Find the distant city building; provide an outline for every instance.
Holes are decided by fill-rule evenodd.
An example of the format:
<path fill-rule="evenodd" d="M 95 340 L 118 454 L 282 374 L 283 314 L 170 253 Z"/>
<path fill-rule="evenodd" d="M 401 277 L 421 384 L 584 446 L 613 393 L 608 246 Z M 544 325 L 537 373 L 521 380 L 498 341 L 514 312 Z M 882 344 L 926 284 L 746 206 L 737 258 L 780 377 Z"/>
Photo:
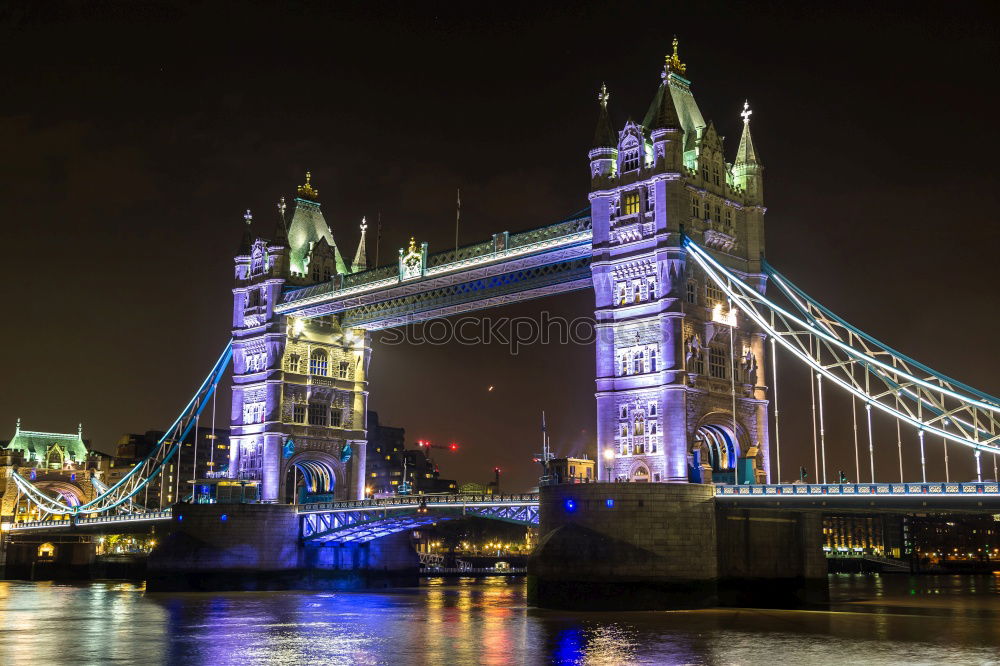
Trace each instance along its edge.
<path fill-rule="evenodd" d="M 454 493 L 458 490 L 456 481 L 449 479 L 440 479 L 438 467 L 423 449 L 405 449 L 405 432 L 403 428 L 381 425 L 377 412 L 367 411 L 368 450 L 366 458 L 367 462 L 366 471 L 368 495 L 398 493 L 404 480 L 404 470 L 412 494 L 445 493 Z"/>

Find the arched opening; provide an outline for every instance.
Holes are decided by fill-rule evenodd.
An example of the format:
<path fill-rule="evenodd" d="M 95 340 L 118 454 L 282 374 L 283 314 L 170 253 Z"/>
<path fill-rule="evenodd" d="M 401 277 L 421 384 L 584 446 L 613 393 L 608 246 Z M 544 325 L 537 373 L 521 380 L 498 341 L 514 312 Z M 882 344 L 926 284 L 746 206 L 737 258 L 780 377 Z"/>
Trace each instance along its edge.
<path fill-rule="evenodd" d="M 692 453 L 691 467 L 689 471 L 690 481 L 700 483 L 709 481 L 704 471 L 705 467 L 711 468 L 711 482 L 732 484 L 735 480 L 735 471 L 740 455 L 741 447 L 731 425 L 725 425 L 718 423 L 704 423 L 697 428 Z"/>
<path fill-rule="evenodd" d="M 42 544 L 38 547 L 37 554 L 38 559 L 43 560 L 51 560 L 55 558 L 56 549 L 53 543 L 47 542 Z"/>
<path fill-rule="evenodd" d="M 640 464 L 633 469 L 630 476 L 630 480 L 633 482 L 637 482 L 646 483 L 650 481 L 650 473 L 648 468 L 644 464 Z"/>
<path fill-rule="evenodd" d="M 328 460 L 321 454 L 317 455 L 305 452 L 289 461 L 285 470 L 283 501 L 287 503 L 307 503 L 311 501 L 328 501 L 336 491 L 338 467 L 333 460 Z"/>

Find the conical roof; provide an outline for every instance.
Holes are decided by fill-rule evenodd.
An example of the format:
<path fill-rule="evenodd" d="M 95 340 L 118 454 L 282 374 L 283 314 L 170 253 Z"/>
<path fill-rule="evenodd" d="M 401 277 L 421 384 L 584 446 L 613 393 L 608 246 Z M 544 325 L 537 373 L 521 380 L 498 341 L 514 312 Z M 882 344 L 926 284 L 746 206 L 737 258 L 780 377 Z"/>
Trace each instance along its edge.
<path fill-rule="evenodd" d="M 609 96 L 606 87 L 603 83 L 598 98 L 600 106 L 599 116 L 592 147 L 595 148 L 612 148 L 616 146 L 617 142 L 611 127 L 607 106 Z"/>
<path fill-rule="evenodd" d="M 741 115 L 744 121 L 744 126 L 740 142 L 735 159 L 734 164 L 760 164 L 755 149 L 749 127 L 749 118 L 752 113 L 747 102 L 745 102 L 743 111 Z"/>
<path fill-rule="evenodd" d="M 366 219 L 363 217 L 360 227 L 361 234 L 359 244 L 351 267 L 351 271 L 357 273 L 368 269 L 366 253 L 366 234 L 367 226 Z"/>

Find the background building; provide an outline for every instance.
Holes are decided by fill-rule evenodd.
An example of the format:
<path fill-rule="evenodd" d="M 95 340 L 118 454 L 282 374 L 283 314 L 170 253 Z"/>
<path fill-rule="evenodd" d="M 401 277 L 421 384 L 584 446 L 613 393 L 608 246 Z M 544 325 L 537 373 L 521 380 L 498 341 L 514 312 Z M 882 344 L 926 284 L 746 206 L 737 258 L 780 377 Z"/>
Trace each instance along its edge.
<path fill-rule="evenodd" d="M 405 449 L 405 432 L 403 428 L 382 425 L 376 412 L 370 410 L 367 414 L 368 450 L 366 472 L 368 495 L 398 493 L 405 478 L 409 483 L 411 494 L 446 493 L 457 493 L 457 481 L 440 478 L 439 468 L 432 460 L 429 452 L 421 448 Z"/>

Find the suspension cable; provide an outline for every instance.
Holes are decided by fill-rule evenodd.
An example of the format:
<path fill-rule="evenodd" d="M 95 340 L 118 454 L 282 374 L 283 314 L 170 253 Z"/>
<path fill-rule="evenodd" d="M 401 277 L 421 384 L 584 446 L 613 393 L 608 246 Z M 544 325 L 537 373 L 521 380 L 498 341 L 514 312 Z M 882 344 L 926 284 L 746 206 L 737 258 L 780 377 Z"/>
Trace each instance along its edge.
<path fill-rule="evenodd" d="M 875 478 L 873 436 L 872 422 L 871 405 L 866 403 L 865 407 L 866 411 L 870 461 L 871 477 L 871 483 L 876 483 Z"/>
<path fill-rule="evenodd" d="M 974 449 L 976 466 L 977 477 L 977 481 L 981 483 L 982 482 L 981 463 L 981 451 L 977 449 L 975 451 Z"/>
<path fill-rule="evenodd" d="M 942 437 L 942 441 L 944 454 L 944 458 L 945 478 L 946 482 L 950 482 L 949 465 L 948 451 L 947 442 L 947 438 Z"/>
<path fill-rule="evenodd" d="M 731 399 L 732 415 L 733 437 L 734 463 L 734 485 L 739 485 L 738 474 L 738 469 L 740 461 L 740 456 L 737 423 L 735 382 L 735 363 L 734 334 L 735 324 L 730 326 L 730 353 Z M 727 299 L 729 307 L 729 313 L 732 313 L 733 308 L 732 299 Z"/>
<path fill-rule="evenodd" d="M 777 465 L 777 483 L 781 483 L 780 444 L 780 433 L 778 401 L 777 365 L 776 342 L 773 336 L 770 341 L 771 345 L 772 374 L 773 378 L 773 387 L 772 391 L 775 427 L 775 446 Z"/>
<path fill-rule="evenodd" d="M 814 449 L 814 470 L 817 475 L 817 482 L 819 479 L 819 466 L 818 445 L 817 434 L 816 411 L 816 405 L 815 384 L 812 379 L 814 373 L 809 367 L 811 398 L 812 430 Z M 809 354 L 811 359 L 813 354 L 813 340 L 810 336 L 809 343 Z"/>
<path fill-rule="evenodd" d="M 924 436 L 924 430 L 919 428 L 918 433 L 920 448 L 921 464 L 922 478 L 922 483 L 927 483 L 926 468 L 926 464 Z"/>
<path fill-rule="evenodd" d="M 817 372 L 816 379 L 818 396 L 819 412 L 819 433 L 822 456 L 822 483 L 827 484 L 827 476 L 825 452 L 825 436 L 824 417 L 823 402 L 822 379 L 822 375 Z"/>
<path fill-rule="evenodd" d="M 858 437 L 858 428 L 856 408 L 856 398 L 852 393 L 851 398 L 851 404 L 854 446 L 856 469 L 855 481 L 860 484 L 859 440 Z"/>

